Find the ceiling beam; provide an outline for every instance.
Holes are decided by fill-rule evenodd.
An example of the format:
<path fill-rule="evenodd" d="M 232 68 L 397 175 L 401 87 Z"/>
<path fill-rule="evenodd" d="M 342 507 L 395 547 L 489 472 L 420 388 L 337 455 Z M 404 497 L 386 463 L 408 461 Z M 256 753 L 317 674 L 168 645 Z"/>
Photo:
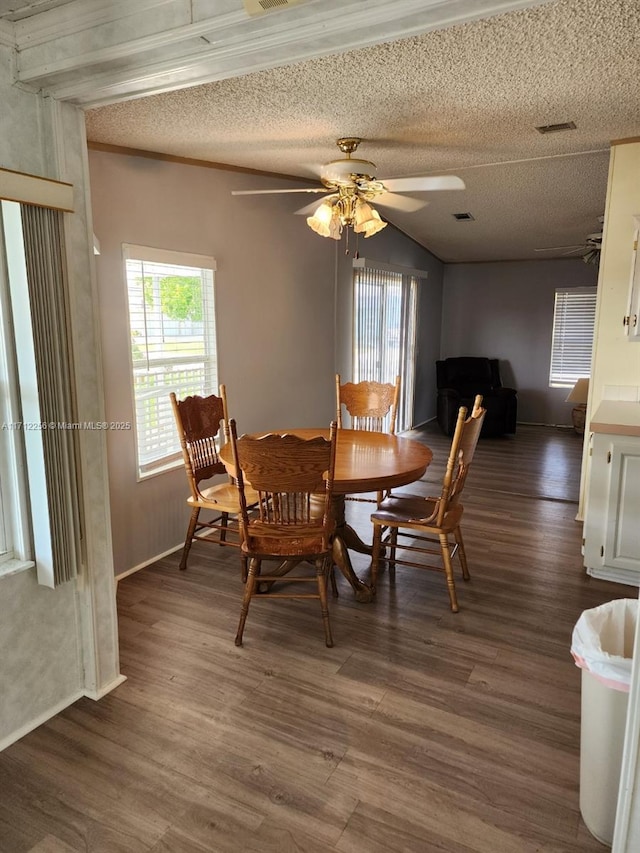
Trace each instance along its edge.
<path fill-rule="evenodd" d="M 295 6 L 252 18 L 239 9 L 239 0 L 139 0 L 133 5 L 127 0 L 98 0 L 89 6 L 81 0 L 15 23 L 18 52 L 18 81 L 58 98 L 87 107 L 178 89 L 406 37 L 518 9 L 547 3 L 553 0 L 364 0 L 307 0 Z"/>

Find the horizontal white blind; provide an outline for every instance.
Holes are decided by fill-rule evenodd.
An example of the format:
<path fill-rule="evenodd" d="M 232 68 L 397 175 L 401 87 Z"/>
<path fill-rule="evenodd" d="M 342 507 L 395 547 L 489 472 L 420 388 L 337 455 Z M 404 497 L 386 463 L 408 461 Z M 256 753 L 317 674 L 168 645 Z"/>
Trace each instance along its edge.
<path fill-rule="evenodd" d="M 555 297 L 554 317 L 549 386 L 572 387 L 580 377 L 589 377 L 591 373 L 591 362 L 596 306 L 596 287 L 566 288 L 556 290 Z"/>
<path fill-rule="evenodd" d="M 180 457 L 180 447 L 169 395 L 172 390 L 180 400 L 189 395 L 208 395 L 217 388 L 217 364 L 216 351 L 213 259 L 192 255 L 184 256 L 188 263 L 180 263 L 180 253 L 127 246 L 125 250 L 131 341 L 131 351 L 138 465 L 140 474 L 149 473 L 172 459 Z M 198 260 L 203 264 L 198 267 L 191 265 Z M 161 260 L 152 260 L 154 251 Z M 170 256 L 172 263 L 165 262 Z"/>

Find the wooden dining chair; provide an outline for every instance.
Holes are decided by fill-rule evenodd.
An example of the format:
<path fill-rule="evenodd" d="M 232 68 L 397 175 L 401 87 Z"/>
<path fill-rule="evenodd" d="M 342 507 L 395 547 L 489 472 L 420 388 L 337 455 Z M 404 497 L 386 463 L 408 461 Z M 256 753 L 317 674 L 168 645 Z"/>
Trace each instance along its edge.
<path fill-rule="evenodd" d="M 396 377 L 395 384 L 372 381 L 351 382 L 342 384 L 340 374 L 335 374 L 336 392 L 337 422 L 339 428 L 343 428 L 342 410 L 344 406 L 350 417 L 350 428 L 369 431 L 395 433 L 401 379 L 399 375 Z M 378 492 L 375 499 L 349 495 L 345 499 L 354 501 L 379 503 L 383 498 L 383 492 Z"/>
<path fill-rule="evenodd" d="M 458 606 L 452 560 L 457 553 L 464 581 L 470 579 L 460 524 L 464 510 L 460 499 L 472 461 L 485 414 L 479 394 L 475 399 L 473 409 L 469 417 L 466 407 L 460 407 L 448 458 L 441 491 L 439 497 L 425 497 L 401 494 L 386 497 L 371 517 L 374 527 L 371 584 L 375 591 L 383 545 L 387 546 L 386 559 L 392 577 L 396 564 L 445 571 L 451 610 L 458 613 Z M 410 554 L 435 554 L 440 556 L 440 563 L 435 565 L 398 557 L 398 551 Z M 411 540 L 400 545 L 399 540 Z"/>
<path fill-rule="evenodd" d="M 179 401 L 172 391 L 170 397 L 179 437 L 187 479 L 191 493 L 187 500 L 191 513 L 179 568 L 185 570 L 190 549 L 193 541 L 212 542 L 216 544 L 239 547 L 240 539 L 237 521 L 240 511 L 238 490 L 234 480 L 230 478 L 218 455 L 221 439 L 228 442 L 228 418 L 226 389 L 224 385 L 219 386 L 219 396 L 189 396 Z M 225 482 L 203 487 L 204 483 L 218 475 L 225 475 Z M 247 489 L 246 500 L 249 506 L 255 505 L 258 496 L 252 491 Z M 201 510 L 211 510 L 214 516 L 203 522 L 200 517 Z M 214 535 L 198 536 L 199 532 L 206 529 L 213 531 Z M 246 579 L 246 560 L 242 578 Z M 236 525 L 230 525 L 230 519 L 236 519 Z"/>
<path fill-rule="evenodd" d="M 351 419 L 350 428 L 395 434 L 397 410 L 400 390 L 400 376 L 396 377 L 395 384 L 372 381 L 350 382 L 342 384 L 340 374 L 336 374 L 336 391 L 337 421 L 339 429 L 343 427 L 342 408 L 346 409 Z"/>
<path fill-rule="evenodd" d="M 250 603 L 257 594 L 259 598 L 314 598 L 319 600 L 324 625 L 325 641 L 328 648 L 333 645 L 328 611 L 327 580 L 332 561 L 332 539 L 335 523 L 331 509 L 336 454 L 337 424 L 332 422 L 329 440 L 321 437 L 306 439 L 290 434 L 269 434 L 263 437 L 237 436 L 234 419 L 229 422 L 235 472 L 240 499 L 240 521 L 242 529 L 241 551 L 249 560 L 248 576 L 243 595 L 240 619 L 235 644 L 241 646 Z M 262 574 L 262 562 L 277 560 L 280 566 L 298 572 L 306 561 L 313 561 L 316 575 Z M 285 588 L 280 592 L 272 592 L 274 585 L 314 583 L 317 591 L 309 593 L 295 593 Z M 255 516 L 250 518 L 248 512 L 248 482 L 256 490 L 259 498 Z M 258 593 L 258 584 L 262 588 L 266 583 L 267 591 Z"/>

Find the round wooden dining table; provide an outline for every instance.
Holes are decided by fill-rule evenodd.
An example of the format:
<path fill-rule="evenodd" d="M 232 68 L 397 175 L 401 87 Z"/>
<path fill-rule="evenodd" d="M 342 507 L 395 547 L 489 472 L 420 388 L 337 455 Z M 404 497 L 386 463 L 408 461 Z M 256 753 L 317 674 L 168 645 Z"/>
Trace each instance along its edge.
<path fill-rule="evenodd" d="M 414 440 L 384 433 L 345 429 L 338 429 L 333 495 L 333 507 L 336 524 L 333 546 L 333 560 L 352 587 L 357 601 L 367 602 L 372 600 L 373 594 L 370 587 L 358 578 L 353 568 L 349 554 L 349 549 L 362 553 L 371 554 L 371 546 L 366 545 L 345 519 L 345 495 L 383 491 L 412 483 L 423 476 L 432 459 L 432 451 L 426 445 Z M 306 439 L 320 436 L 329 439 L 329 429 L 315 428 L 273 430 L 278 434 L 294 434 Z M 220 457 L 230 474 L 234 475 L 231 445 L 226 443 L 221 450 Z M 255 433 L 255 438 L 268 433 Z"/>

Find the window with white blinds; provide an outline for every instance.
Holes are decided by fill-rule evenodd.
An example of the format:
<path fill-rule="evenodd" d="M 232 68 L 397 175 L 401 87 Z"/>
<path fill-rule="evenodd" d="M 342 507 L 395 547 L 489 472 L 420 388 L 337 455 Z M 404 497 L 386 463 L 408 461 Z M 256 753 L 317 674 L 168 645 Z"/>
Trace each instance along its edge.
<path fill-rule="evenodd" d="M 140 477 L 154 473 L 180 458 L 180 447 L 169 396 L 173 390 L 179 399 L 196 394 L 205 396 L 217 390 L 217 368 L 214 287 L 215 259 L 208 257 L 130 245 L 124 245 L 131 342 L 131 356 L 138 468 Z"/>
<path fill-rule="evenodd" d="M 397 414 L 397 431 L 403 431 L 412 428 L 415 382 L 415 356 L 417 325 L 417 289 L 420 278 L 426 278 L 427 273 L 358 258 L 354 263 L 353 361 L 353 382 L 369 380 L 394 384 L 397 375 L 401 376 L 401 391 Z"/>
<path fill-rule="evenodd" d="M 596 287 L 556 289 L 549 383 L 550 387 L 572 387 L 579 378 L 590 376 L 596 305 Z"/>

